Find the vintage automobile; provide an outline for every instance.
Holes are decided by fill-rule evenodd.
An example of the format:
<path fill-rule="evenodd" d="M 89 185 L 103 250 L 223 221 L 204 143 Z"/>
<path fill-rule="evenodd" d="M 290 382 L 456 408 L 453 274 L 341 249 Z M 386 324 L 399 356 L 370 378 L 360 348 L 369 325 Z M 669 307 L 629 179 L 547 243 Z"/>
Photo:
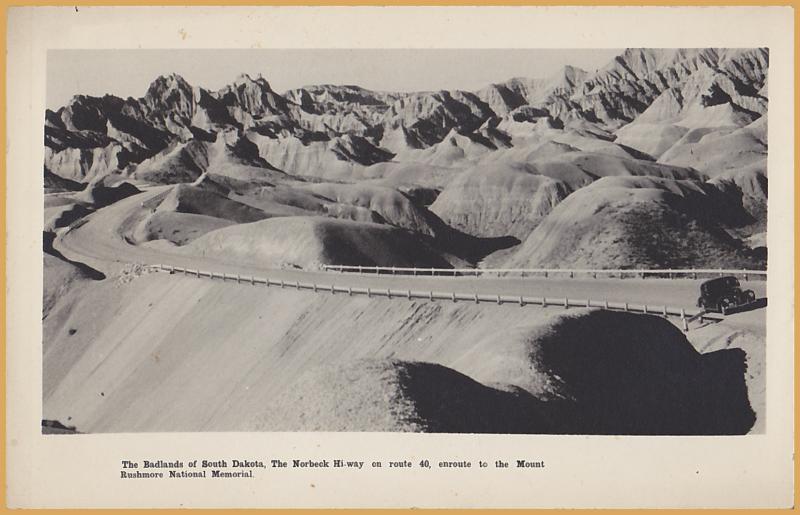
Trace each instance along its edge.
<path fill-rule="evenodd" d="M 732 308 L 748 304 L 755 301 L 755 293 L 751 290 L 742 290 L 738 279 L 733 276 L 727 276 L 706 281 L 701 284 L 700 289 L 701 296 L 697 299 L 697 306 L 706 310 L 719 312 L 724 314 Z"/>

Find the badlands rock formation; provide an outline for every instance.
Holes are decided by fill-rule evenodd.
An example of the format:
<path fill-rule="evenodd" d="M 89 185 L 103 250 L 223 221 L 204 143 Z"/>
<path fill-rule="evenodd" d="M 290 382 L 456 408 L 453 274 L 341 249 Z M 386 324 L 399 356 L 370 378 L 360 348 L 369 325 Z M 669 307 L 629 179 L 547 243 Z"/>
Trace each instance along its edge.
<path fill-rule="evenodd" d="M 763 311 L 752 310 L 685 333 L 662 316 L 504 302 L 498 294 L 601 299 L 665 304 L 692 309 L 698 285 L 690 279 L 527 279 L 335 274 L 318 271 L 325 264 L 436 268 L 501 267 L 526 268 L 762 268 L 766 267 L 768 109 L 766 49 L 628 49 L 594 74 L 569 66 L 548 78 L 535 71 L 472 91 L 378 92 L 351 85 L 318 84 L 277 93 L 265 78 L 242 75 L 220 90 L 207 90 L 174 74 L 156 78 L 141 98 L 75 96 L 63 108 L 45 113 L 44 209 L 43 410 L 44 432 L 231 431 L 404 431 L 589 434 L 737 434 L 764 431 L 765 393 Z M 199 272 L 161 275 L 140 264 L 156 262 L 235 275 L 227 280 L 198 279 Z M 473 302 L 412 297 L 411 287 L 431 291 L 475 288 Z M 246 276 L 274 277 L 271 288 Z M 378 298 L 375 285 L 396 290 Z M 764 305 L 764 284 L 754 287 Z M 350 295 L 361 284 L 367 295 Z M 300 281 L 314 284 L 300 292 Z"/>
<path fill-rule="evenodd" d="M 210 204 L 204 209 L 193 207 L 185 189 L 177 190 L 139 235 L 143 240 L 164 239 L 182 245 L 189 240 L 165 234 L 164 227 L 199 223 L 203 233 L 268 217 L 321 216 L 393 226 L 422 243 L 439 236 L 438 252 L 448 261 L 453 255 L 477 265 L 492 252 L 518 242 L 518 249 L 491 257 L 490 263 L 532 266 L 668 266 L 763 266 L 763 252 L 751 252 L 747 243 L 765 230 L 767 193 L 767 95 L 768 51 L 764 49 L 628 49 L 594 74 L 569 66 L 548 78 L 519 77 L 489 85 L 477 91 L 378 92 L 351 85 L 314 85 L 279 93 L 262 77 L 243 75 L 218 91 L 205 90 L 174 74 L 156 78 L 141 98 L 75 96 L 68 104 L 45 115 L 45 187 L 65 199 L 88 183 L 105 185 L 73 195 L 77 203 L 95 209 L 111 183 L 195 185 L 255 210 L 253 215 L 232 216 L 228 204 L 193 194 L 197 204 Z M 638 217 L 671 242 L 660 254 L 644 250 L 622 218 L 632 221 Z M 658 178 L 659 195 L 635 181 L 613 181 L 613 196 L 608 187 L 589 188 L 597 179 L 614 176 Z M 675 191 L 703 191 L 690 208 L 674 205 Z M 564 226 L 578 246 L 552 243 Z M 473 237 L 481 252 L 464 252 L 463 237 Z M 502 244 L 478 244 L 489 238 L 506 238 Z M 748 216 L 730 216 L 730 211 L 744 211 Z"/>

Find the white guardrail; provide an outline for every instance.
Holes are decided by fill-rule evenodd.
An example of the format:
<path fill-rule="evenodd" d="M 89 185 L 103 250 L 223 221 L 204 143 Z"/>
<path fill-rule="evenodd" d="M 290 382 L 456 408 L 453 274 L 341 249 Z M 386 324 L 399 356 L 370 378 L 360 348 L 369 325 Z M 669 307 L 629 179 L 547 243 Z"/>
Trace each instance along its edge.
<path fill-rule="evenodd" d="M 742 277 L 746 280 L 753 279 L 766 280 L 767 271 L 743 269 L 520 269 L 430 268 L 388 267 L 344 265 L 323 265 L 323 270 L 363 274 L 379 274 L 429 276 L 471 276 L 478 277 L 486 275 L 514 275 L 535 277 L 540 276 L 547 278 L 552 276 L 584 277 L 644 278 L 648 276 L 654 277 L 673 278 L 683 277 L 687 278 L 733 276 Z"/>
<path fill-rule="evenodd" d="M 365 295 L 369 297 L 402 298 L 410 300 L 421 299 L 432 301 L 440 300 L 456 302 L 490 303 L 498 305 L 511 305 L 539 307 L 561 307 L 600 308 L 608 310 L 657 315 L 665 317 L 677 317 L 681 319 L 684 331 L 688 331 L 690 322 L 699 319 L 701 323 L 706 320 L 721 321 L 725 316 L 714 313 L 709 313 L 704 310 L 690 311 L 680 308 L 623 302 L 610 302 L 606 300 L 578 299 L 551 297 L 511 296 L 509 295 L 466 293 L 420 290 L 379 289 L 337 286 L 332 284 L 325 284 L 280 280 L 237 274 L 231 274 L 199 270 L 161 264 L 144 266 L 150 270 L 167 272 L 173 274 L 179 273 L 190 277 L 214 279 L 252 285 L 274 286 L 299 290 L 309 290 L 317 293 L 328 292 L 332 294 L 341 293 L 349 295 Z"/>

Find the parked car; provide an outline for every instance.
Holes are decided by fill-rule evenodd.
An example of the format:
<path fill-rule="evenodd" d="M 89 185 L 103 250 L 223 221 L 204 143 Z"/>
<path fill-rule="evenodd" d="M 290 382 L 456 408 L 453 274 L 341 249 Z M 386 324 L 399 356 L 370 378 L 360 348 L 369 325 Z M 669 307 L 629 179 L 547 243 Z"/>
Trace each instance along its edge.
<path fill-rule="evenodd" d="M 719 312 L 724 314 L 733 307 L 745 305 L 755 301 L 755 293 L 751 290 L 742 290 L 738 279 L 733 276 L 727 276 L 706 281 L 701 284 L 700 289 L 701 296 L 697 299 L 697 306 L 706 310 Z"/>

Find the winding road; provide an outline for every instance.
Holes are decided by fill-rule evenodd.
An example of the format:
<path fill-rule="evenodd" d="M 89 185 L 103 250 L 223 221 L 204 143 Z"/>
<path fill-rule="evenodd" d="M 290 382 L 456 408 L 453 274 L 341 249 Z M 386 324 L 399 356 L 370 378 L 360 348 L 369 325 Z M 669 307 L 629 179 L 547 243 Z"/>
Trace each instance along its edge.
<path fill-rule="evenodd" d="M 107 274 L 113 275 L 132 263 L 151 264 L 163 264 L 228 274 L 254 275 L 277 280 L 321 283 L 344 287 L 383 289 L 444 290 L 461 294 L 563 297 L 601 300 L 683 308 L 693 313 L 702 279 L 631 278 L 627 279 L 578 277 L 574 278 L 512 277 L 448 277 L 375 275 L 258 267 L 226 262 L 224 255 L 217 258 L 198 257 L 183 253 L 179 247 L 174 248 L 130 244 L 122 235 L 121 227 L 132 227 L 148 206 L 148 202 L 153 203 L 171 186 L 157 186 L 101 209 L 69 228 L 60 229 L 53 247 L 71 260 L 82 262 Z M 726 323 L 762 331 L 765 325 L 765 308 L 727 316 Z M 754 290 L 758 299 L 766 296 L 766 281 L 742 281 L 742 287 Z"/>

